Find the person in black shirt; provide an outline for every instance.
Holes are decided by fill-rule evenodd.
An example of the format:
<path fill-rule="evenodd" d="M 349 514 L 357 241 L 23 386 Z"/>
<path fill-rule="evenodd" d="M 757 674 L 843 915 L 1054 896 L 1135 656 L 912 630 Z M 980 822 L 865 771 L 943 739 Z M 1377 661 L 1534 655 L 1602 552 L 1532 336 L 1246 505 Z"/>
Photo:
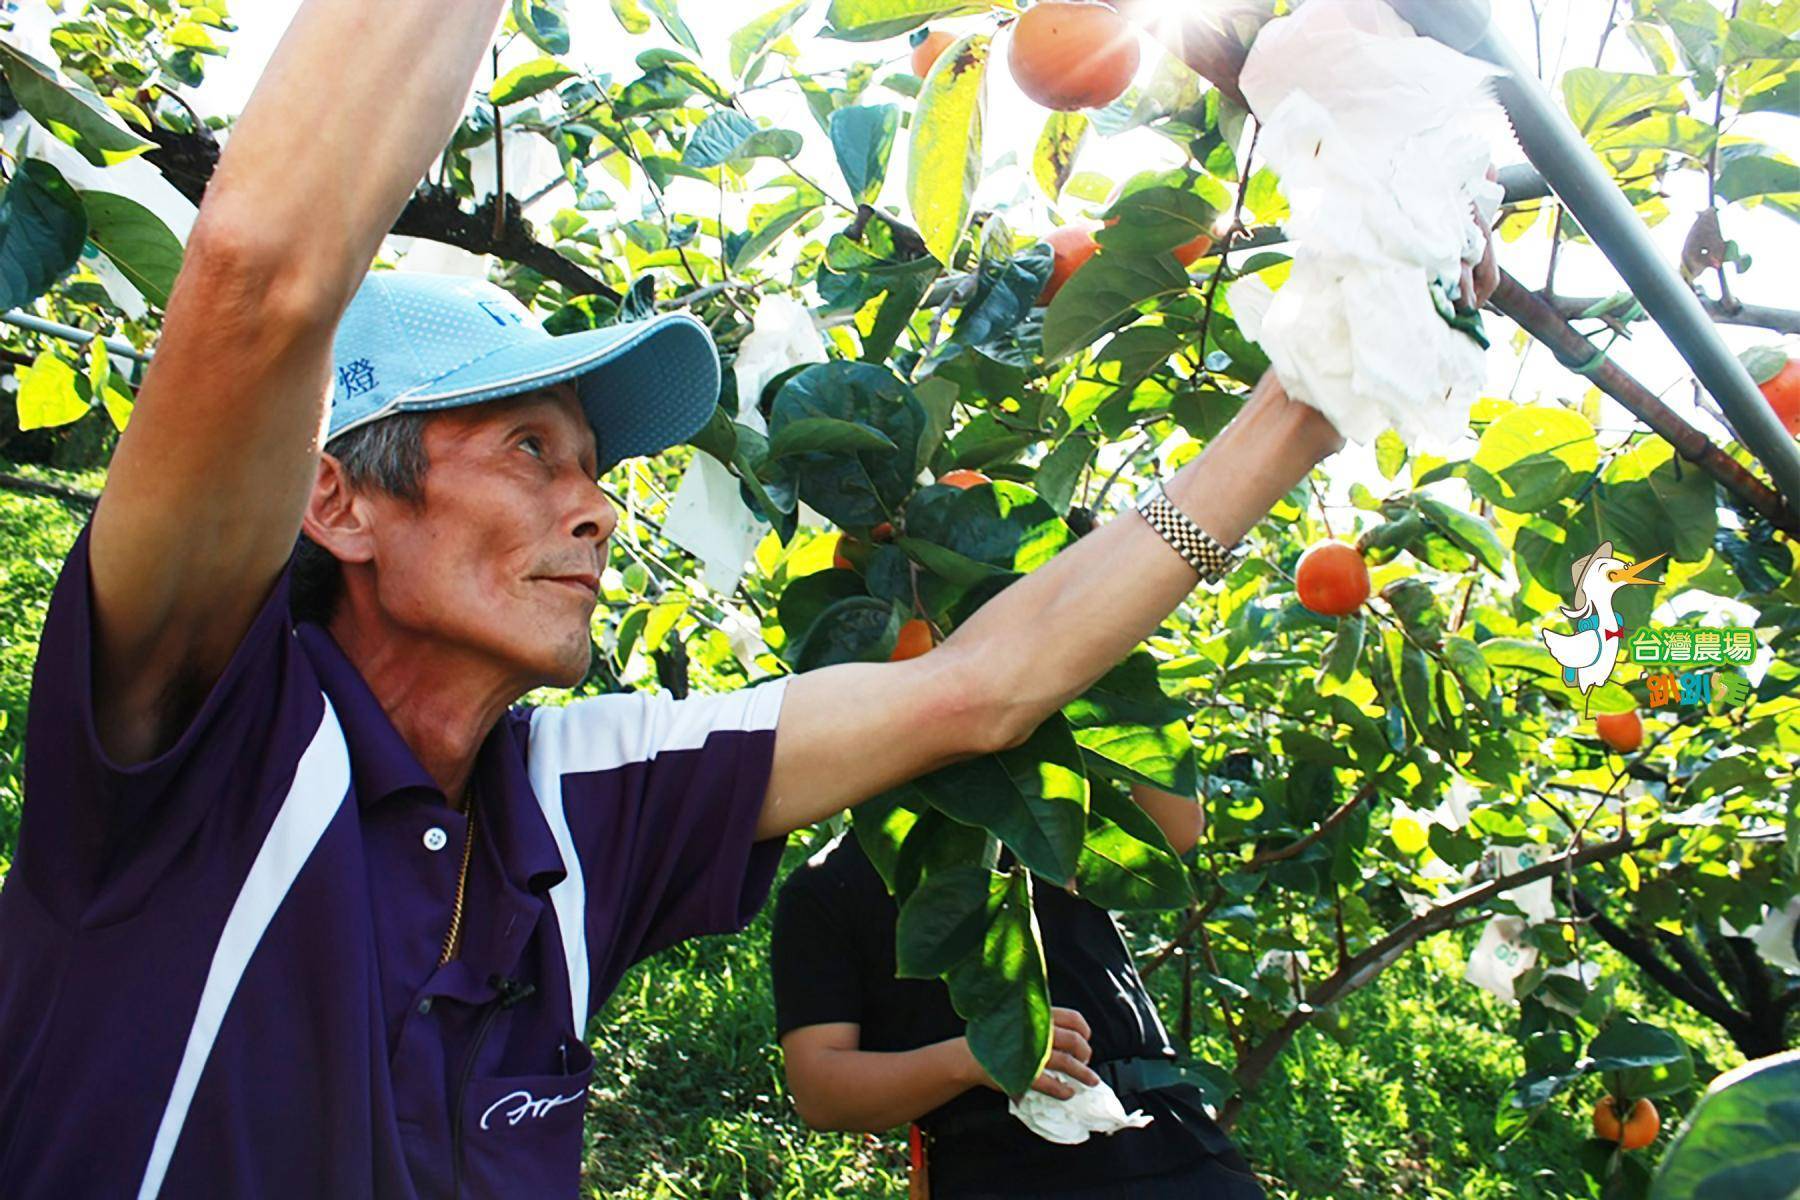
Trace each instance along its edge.
<path fill-rule="evenodd" d="M 1050 1067 L 1090 1084 L 1104 1075 L 1128 1111 L 1140 1110 L 1154 1118 L 1147 1127 L 1093 1135 L 1081 1145 L 1061 1145 L 1041 1138 L 1008 1112 L 1007 1100 L 976 1063 L 942 981 L 895 978 L 895 902 L 853 835 L 846 834 L 793 872 L 781 887 L 774 918 L 771 958 L 779 1037 L 798 1114 L 814 1129 L 882 1132 L 912 1121 L 923 1130 L 931 1193 L 935 1200 L 978 1200 L 998 1196 L 1040 1196 L 1074 1200 L 1186 1198 L 1193 1200 L 1259 1200 L 1265 1195 L 1248 1165 L 1204 1107 L 1199 1089 L 1155 1070 L 1177 1056 L 1110 913 L 1053 886 L 1034 887 L 1034 907 L 1043 942 L 1056 1027 Z M 1178 853 L 1192 847 L 1199 833 L 1199 809 L 1192 799 L 1139 786 L 1131 794 L 1164 829 Z M 1034 1088 L 1062 1099 L 1073 1091 L 1046 1070 Z"/>

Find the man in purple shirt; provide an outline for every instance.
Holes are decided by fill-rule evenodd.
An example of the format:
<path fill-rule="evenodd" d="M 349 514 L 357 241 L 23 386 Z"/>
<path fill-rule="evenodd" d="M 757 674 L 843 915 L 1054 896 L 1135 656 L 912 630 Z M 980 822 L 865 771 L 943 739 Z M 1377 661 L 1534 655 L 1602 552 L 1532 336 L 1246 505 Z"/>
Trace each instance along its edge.
<path fill-rule="evenodd" d="M 298 12 L 229 139 L 189 240 L 157 349 L 92 521 L 73 546 L 47 616 L 31 701 L 20 846 L 0 903 L 0 1196 L 569 1197 L 577 1193 L 583 1099 L 594 1065 L 584 1027 L 632 961 L 689 935 L 739 928 L 765 897 L 786 834 L 921 774 L 1023 739 L 1151 633 L 1196 584 L 1196 569 L 1141 515 L 1111 522 L 995 598 L 931 654 L 898 663 L 839 665 L 713 697 L 608 695 L 553 709 L 516 706 L 533 687 L 573 685 L 586 672 L 599 575 L 617 516 L 594 481 L 605 467 L 692 436 L 717 403 L 717 360 L 702 328 L 684 316 L 551 338 L 519 303 L 488 283 L 366 272 L 386 232 L 454 129 L 505 0 L 308 0 Z M 1270 379 L 1204 455 L 1170 478 L 1167 493 L 1194 527 L 1229 545 L 1342 439 Z"/>

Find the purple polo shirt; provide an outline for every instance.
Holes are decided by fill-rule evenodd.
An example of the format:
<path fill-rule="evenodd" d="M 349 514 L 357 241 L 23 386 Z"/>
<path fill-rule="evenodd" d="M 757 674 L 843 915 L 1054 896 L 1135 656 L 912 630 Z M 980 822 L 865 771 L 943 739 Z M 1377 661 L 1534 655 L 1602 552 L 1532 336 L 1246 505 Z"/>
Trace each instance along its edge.
<path fill-rule="evenodd" d="M 576 1197 L 585 1097 L 594 1062 L 583 1036 L 588 1021 L 633 962 L 688 936 L 741 929 L 768 894 L 783 840 L 752 841 L 770 770 L 785 676 L 731 693 L 679 700 L 639 693 L 600 696 L 559 708 L 514 707 L 482 743 L 461 956 L 438 969 L 467 828 L 398 735 L 357 671 L 322 627 L 291 622 L 284 571 L 222 675 L 175 746 L 150 762 L 121 768 L 98 745 L 90 698 L 92 627 L 86 530 L 68 557 L 48 611 L 34 678 L 26 740 L 26 794 L 17 856 L 0 898 L 0 1196 L 437 1197 L 495 1197 Z"/>

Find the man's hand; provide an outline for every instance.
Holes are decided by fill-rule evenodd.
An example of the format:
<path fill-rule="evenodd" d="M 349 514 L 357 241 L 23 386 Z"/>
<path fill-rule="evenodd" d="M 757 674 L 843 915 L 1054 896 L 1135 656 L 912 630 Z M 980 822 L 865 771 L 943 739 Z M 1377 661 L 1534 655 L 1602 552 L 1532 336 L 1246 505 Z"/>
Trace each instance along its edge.
<path fill-rule="evenodd" d="M 1052 1050 L 1044 1071 L 1032 1085 L 1032 1089 L 1059 1099 L 1070 1099 L 1076 1094 L 1073 1087 L 1051 1076 L 1052 1069 L 1091 1086 L 1100 1083 L 1100 1077 L 1087 1065 L 1092 1053 L 1090 1042 L 1091 1030 L 1084 1017 L 1072 1008 L 1052 1007 L 1053 1031 Z M 995 1090 L 1001 1089 L 976 1062 L 976 1067 L 981 1083 Z M 970 1061 L 975 1062 L 971 1051 Z"/>
<path fill-rule="evenodd" d="M 1478 210 L 1472 212 L 1474 220 L 1484 236 L 1484 254 L 1475 265 L 1464 264 L 1461 272 L 1460 285 L 1456 306 L 1459 311 L 1470 312 L 1484 306 L 1498 286 L 1499 272 L 1494 253 L 1491 227 Z M 1497 181 L 1497 169 L 1490 164 L 1485 175 L 1491 181 Z"/>

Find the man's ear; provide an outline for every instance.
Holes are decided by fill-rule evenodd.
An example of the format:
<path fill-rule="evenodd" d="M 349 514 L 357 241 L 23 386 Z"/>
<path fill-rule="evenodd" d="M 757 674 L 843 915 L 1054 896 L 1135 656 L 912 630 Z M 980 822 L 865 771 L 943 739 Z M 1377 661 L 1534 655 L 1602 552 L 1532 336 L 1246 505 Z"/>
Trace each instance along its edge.
<path fill-rule="evenodd" d="M 366 563 L 373 559 L 375 552 L 368 500 L 353 489 L 342 465 L 331 454 L 321 453 L 314 484 L 303 519 L 303 530 L 309 538 L 341 562 Z"/>

